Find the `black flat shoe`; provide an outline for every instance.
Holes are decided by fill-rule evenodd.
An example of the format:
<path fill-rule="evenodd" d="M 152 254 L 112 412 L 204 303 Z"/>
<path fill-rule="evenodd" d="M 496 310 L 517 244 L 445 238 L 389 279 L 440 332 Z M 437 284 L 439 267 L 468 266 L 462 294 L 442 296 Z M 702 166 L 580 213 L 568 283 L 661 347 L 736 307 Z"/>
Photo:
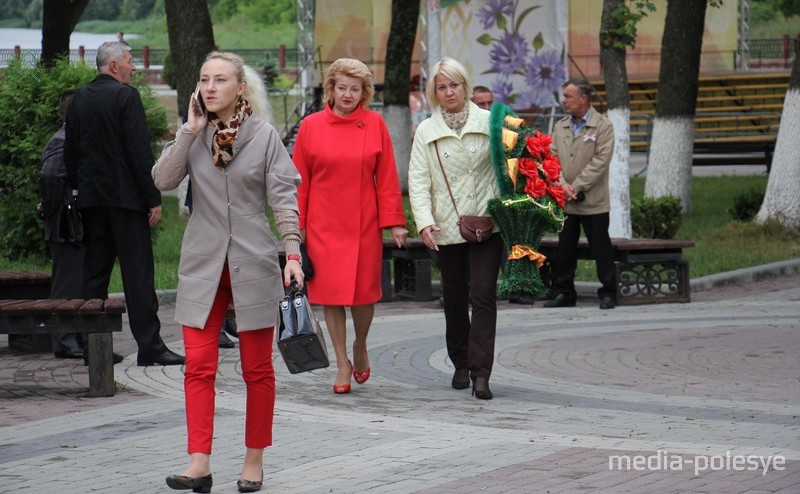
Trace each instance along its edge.
<path fill-rule="evenodd" d="M 185 362 L 185 357 L 175 353 L 168 349 L 165 349 L 161 354 L 153 356 L 148 355 L 144 355 L 140 352 L 137 356 L 137 366 L 163 365 L 165 366 L 170 365 L 183 365 Z"/>
<path fill-rule="evenodd" d="M 469 387 L 470 383 L 469 370 L 467 369 L 456 369 L 453 376 L 451 384 L 454 389 L 465 389 Z"/>
<path fill-rule="evenodd" d="M 75 349 L 70 348 L 70 349 L 63 350 L 59 351 L 55 351 L 54 354 L 55 358 L 66 359 L 80 359 L 84 357 L 83 350 L 79 348 Z"/>
<path fill-rule="evenodd" d="M 237 487 L 239 492 L 242 493 L 256 492 L 261 490 L 263 482 L 263 471 L 262 474 L 262 480 L 257 481 L 253 481 L 241 479 L 237 480 Z"/>
<path fill-rule="evenodd" d="M 166 477 L 166 483 L 171 489 L 178 490 L 187 490 L 191 489 L 193 493 L 202 493 L 206 494 L 210 493 L 213 484 L 212 475 L 210 474 L 203 477 L 194 478 L 180 475 L 171 475 Z"/>
<path fill-rule="evenodd" d="M 609 296 L 604 296 L 601 300 L 599 307 L 601 309 L 611 309 L 615 308 L 616 304 L 616 300 L 613 297 Z"/>
<path fill-rule="evenodd" d="M 482 377 L 473 377 L 472 380 L 473 382 L 472 393 L 476 398 L 484 400 L 490 400 L 493 398 L 493 394 L 489 388 L 488 383 L 488 378 Z"/>
<path fill-rule="evenodd" d="M 548 308 L 563 307 L 573 307 L 577 304 L 575 298 L 572 298 L 562 293 L 556 296 L 555 298 L 544 303 L 544 307 Z"/>

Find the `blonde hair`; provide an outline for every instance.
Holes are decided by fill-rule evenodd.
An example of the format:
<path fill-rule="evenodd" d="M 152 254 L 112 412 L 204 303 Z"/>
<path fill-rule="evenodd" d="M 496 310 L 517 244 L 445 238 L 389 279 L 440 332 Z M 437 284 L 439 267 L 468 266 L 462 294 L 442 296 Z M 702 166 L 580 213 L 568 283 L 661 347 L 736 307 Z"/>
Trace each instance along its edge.
<path fill-rule="evenodd" d="M 216 59 L 227 61 L 233 65 L 238 82 L 244 82 L 246 87 L 243 97 L 247 99 L 255 115 L 261 119 L 271 124 L 272 122 L 272 113 L 267 93 L 267 89 L 259 72 L 245 64 L 242 57 L 232 52 L 227 52 L 213 51 L 207 55 L 204 64 L 209 61 Z"/>
<path fill-rule="evenodd" d="M 467 71 L 461 63 L 452 58 L 444 58 L 435 64 L 427 81 L 426 91 L 429 103 L 434 107 L 439 107 L 440 104 L 436 96 L 436 76 L 440 75 L 452 81 L 464 85 L 467 100 L 471 100 L 473 89 Z"/>
<path fill-rule="evenodd" d="M 332 106 L 334 103 L 334 88 L 336 81 L 336 77 L 340 75 L 360 79 L 362 84 L 362 98 L 360 104 L 365 109 L 372 100 L 374 93 L 373 75 L 367 66 L 362 62 L 356 59 L 346 58 L 339 58 L 331 64 L 327 72 L 325 80 L 323 84 L 324 92 L 324 99 L 327 104 Z"/>

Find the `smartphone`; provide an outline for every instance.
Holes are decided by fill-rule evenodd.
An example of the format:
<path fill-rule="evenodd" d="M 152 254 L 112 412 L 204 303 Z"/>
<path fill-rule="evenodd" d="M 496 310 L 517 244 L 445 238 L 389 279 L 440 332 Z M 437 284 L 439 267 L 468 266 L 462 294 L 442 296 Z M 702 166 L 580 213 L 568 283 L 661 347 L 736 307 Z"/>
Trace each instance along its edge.
<path fill-rule="evenodd" d="M 193 95 L 194 100 L 202 115 L 206 113 L 206 108 L 201 94 L 199 90 L 200 87 L 199 82 L 196 87 L 195 91 Z"/>

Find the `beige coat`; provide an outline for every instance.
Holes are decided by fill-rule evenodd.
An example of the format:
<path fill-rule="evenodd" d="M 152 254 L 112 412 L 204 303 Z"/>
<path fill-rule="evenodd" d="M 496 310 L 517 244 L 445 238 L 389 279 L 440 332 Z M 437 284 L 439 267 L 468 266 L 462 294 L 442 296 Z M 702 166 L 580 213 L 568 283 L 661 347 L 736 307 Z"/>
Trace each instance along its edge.
<path fill-rule="evenodd" d="M 565 117 L 556 123 L 553 134 L 552 152 L 558 155 L 562 170 L 561 181 L 572 185 L 576 194 L 583 192 L 586 198 L 581 202 L 567 201 L 565 210 L 566 214 L 588 215 L 610 212 L 609 171 L 614 145 L 614 135 L 613 126 L 608 118 L 592 108 L 586 124 L 575 137 L 572 130 L 571 117 Z"/>
<path fill-rule="evenodd" d="M 161 190 L 174 190 L 188 173 L 191 179 L 193 211 L 185 231 L 181 252 L 175 316 L 178 323 L 192 327 L 204 327 L 216 293 L 224 263 L 228 260 L 238 331 L 245 331 L 275 326 L 278 319 L 278 302 L 284 296 L 283 279 L 278 260 L 278 245 L 270 229 L 265 213 L 267 203 L 273 210 L 281 209 L 297 211 L 297 188 L 300 178 L 274 127 L 252 116 L 243 123 L 234 142 L 234 158 L 226 168 L 216 167 L 212 163 L 210 145 L 214 130 L 208 126 L 196 136 L 182 127 L 173 142 L 168 143 L 152 171 L 155 184 Z"/>
<path fill-rule="evenodd" d="M 420 124 L 416 129 L 409 166 L 409 198 L 418 232 L 434 223 L 442 230 L 432 234 L 439 246 L 466 242 L 459 233 L 458 218 L 436 155 L 434 141 L 438 143 L 439 153 L 460 215 L 488 216 L 487 205 L 489 200 L 500 195 L 491 160 L 489 134 L 489 111 L 481 109 L 469 101 L 469 115 L 460 137 L 446 125 L 439 109 L 434 109 L 432 116 Z"/>

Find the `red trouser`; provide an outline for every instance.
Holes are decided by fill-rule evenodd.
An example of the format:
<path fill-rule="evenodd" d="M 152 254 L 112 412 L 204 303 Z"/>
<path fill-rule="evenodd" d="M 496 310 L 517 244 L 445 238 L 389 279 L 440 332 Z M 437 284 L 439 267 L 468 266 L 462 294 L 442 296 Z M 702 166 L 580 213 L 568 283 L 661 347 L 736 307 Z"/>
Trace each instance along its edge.
<path fill-rule="evenodd" d="M 186 358 L 184 383 L 188 436 L 188 453 L 211 453 L 215 405 L 215 391 L 214 387 L 218 364 L 218 348 L 220 331 L 232 293 L 227 263 L 224 268 L 210 314 L 203 329 L 182 326 Z M 275 379 L 272 354 L 274 327 L 239 332 L 239 343 L 242 373 L 247 392 L 245 434 L 245 447 L 250 448 L 264 448 L 272 444 L 272 432 L 275 398 Z"/>

